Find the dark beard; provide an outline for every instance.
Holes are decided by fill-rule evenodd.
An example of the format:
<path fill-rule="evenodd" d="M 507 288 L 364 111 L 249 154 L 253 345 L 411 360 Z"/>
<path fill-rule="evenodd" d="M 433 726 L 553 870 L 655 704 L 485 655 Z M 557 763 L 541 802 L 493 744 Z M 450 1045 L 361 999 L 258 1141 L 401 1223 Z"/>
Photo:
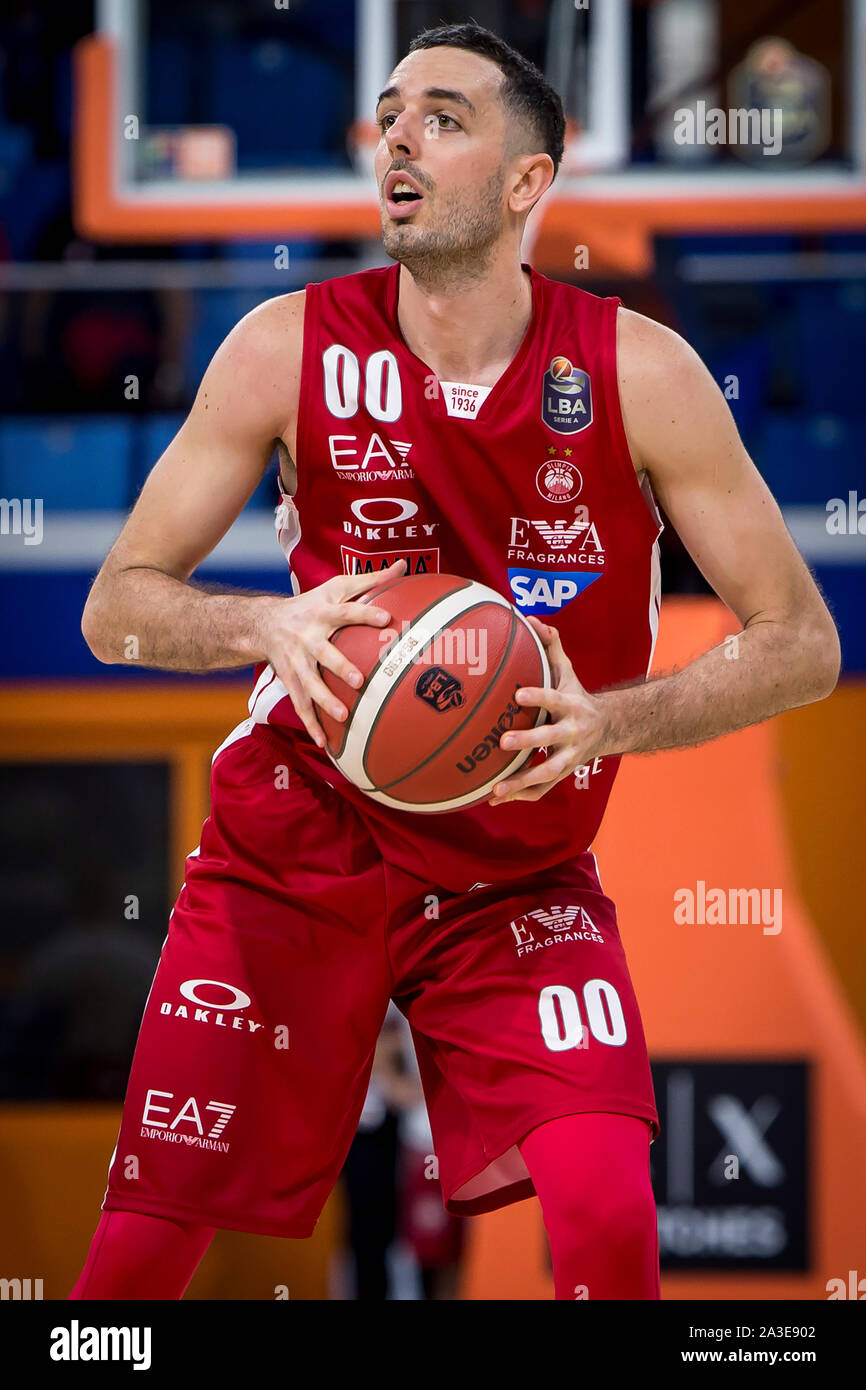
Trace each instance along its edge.
<path fill-rule="evenodd" d="M 489 177 L 472 206 L 456 199 L 451 206 L 444 209 L 437 228 L 417 234 L 411 226 L 403 227 L 386 223 L 383 230 L 383 241 L 386 254 L 406 267 L 419 287 L 429 293 L 453 294 L 485 278 L 502 228 L 501 198 L 503 186 L 503 169 L 501 165 Z"/>

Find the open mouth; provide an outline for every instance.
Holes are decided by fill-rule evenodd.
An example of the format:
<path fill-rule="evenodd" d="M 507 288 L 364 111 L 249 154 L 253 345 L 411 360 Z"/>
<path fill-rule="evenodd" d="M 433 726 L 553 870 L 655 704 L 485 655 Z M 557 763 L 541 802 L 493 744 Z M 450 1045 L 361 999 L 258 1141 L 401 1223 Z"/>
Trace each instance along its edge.
<path fill-rule="evenodd" d="M 404 179 L 399 176 L 390 176 L 386 183 L 386 208 L 389 216 L 393 218 L 404 218 L 412 215 L 423 200 L 423 196 L 408 179 Z"/>

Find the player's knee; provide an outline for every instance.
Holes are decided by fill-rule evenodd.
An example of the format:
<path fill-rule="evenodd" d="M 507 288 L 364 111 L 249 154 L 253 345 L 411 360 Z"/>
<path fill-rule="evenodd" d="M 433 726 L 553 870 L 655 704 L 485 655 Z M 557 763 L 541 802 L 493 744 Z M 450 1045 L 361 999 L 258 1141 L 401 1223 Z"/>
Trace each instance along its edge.
<path fill-rule="evenodd" d="M 628 1184 L 599 1192 L 568 1182 L 557 1194 L 551 1211 L 549 1202 L 544 1214 L 549 1235 L 560 1244 L 564 1241 L 577 1247 L 600 1242 L 623 1260 L 646 1247 L 646 1243 L 655 1239 L 657 1217 L 654 1197 L 649 1184 Z"/>

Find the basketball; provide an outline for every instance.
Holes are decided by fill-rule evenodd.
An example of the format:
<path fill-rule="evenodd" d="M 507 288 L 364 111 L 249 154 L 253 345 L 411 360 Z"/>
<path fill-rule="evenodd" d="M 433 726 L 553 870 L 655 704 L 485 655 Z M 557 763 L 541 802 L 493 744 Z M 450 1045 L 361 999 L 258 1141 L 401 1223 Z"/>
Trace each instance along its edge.
<path fill-rule="evenodd" d="M 538 726 L 547 718 L 545 710 L 516 704 L 515 694 L 523 686 L 547 687 L 551 679 L 545 650 L 532 628 L 507 599 L 481 583 L 446 574 L 403 577 L 368 592 L 360 601 L 381 603 L 391 614 L 391 627 L 383 631 L 363 625 L 342 627 L 331 639 L 365 676 L 357 691 L 326 670 L 322 674 L 327 687 L 348 707 L 348 719 L 343 723 L 318 710 L 331 759 L 349 781 L 379 802 L 414 813 L 453 812 L 489 798 L 496 783 L 519 770 L 536 750 L 521 749 L 516 755 L 498 746 L 502 733 Z"/>

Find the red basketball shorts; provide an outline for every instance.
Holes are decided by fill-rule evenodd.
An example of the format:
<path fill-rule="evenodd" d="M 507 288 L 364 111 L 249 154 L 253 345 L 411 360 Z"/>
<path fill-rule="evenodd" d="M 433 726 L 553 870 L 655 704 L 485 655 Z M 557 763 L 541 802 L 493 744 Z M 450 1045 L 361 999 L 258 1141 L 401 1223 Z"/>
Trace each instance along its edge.
<path fill-rule="evenodd" d="M 212 809 L 175 906 L 143 1016 L 103 1209 L 140 1212 L 263 1234 L 308 1237 L 340 1172 L 362 1110 L 379 1029 L 391 997 L 411 1024 L 434 1141 L 430 1172 L 438 1175 L 447 1207 L 456 1215 L 483 1212 L 532 1195 L 533 1187 L 516 1145 L 539 1123 L 573 1112 L 606 1111 L 642 1117 L 659 1133 L 646 1045 L 611 902 L 601 891 L 591 853 L 534 876 L 457 894 L 390 866 L 358 811 L 329 786 L 294 769 L 286 736 L 246 721 L 215 755 L 211 786 Z"/>

